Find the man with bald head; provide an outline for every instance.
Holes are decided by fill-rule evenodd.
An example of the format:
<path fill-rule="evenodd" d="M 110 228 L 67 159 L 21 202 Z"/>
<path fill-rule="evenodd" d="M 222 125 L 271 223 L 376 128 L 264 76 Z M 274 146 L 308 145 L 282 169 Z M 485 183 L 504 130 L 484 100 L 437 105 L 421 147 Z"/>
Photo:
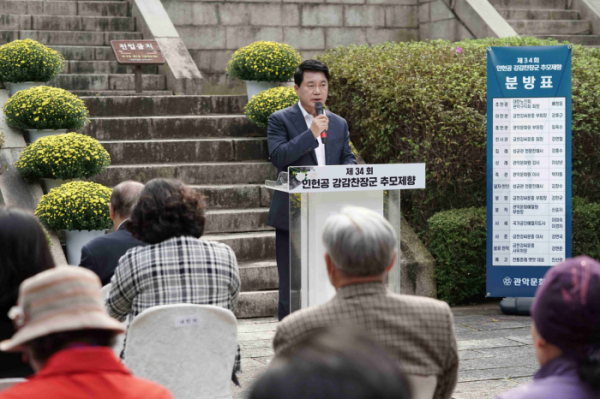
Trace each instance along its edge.
<path fill-rule="evenodd" d="M 114 187 L 109 205 L 110 218 L 112 219 L 114 225 L 115 231 L 111 233 L 98 237 L 84 245 L 82 249 L 80 266 L 89 269 L 97 274 L 104 285 L 109 284 L 120 258 L 131 248 L 148 244 L 132 237 L 131 233 L 125 229 L 125 223 L 129 218 L 130 213 L 137 201 L 144 185 L 138 182 L 132 181 L 125 181 Z"/>

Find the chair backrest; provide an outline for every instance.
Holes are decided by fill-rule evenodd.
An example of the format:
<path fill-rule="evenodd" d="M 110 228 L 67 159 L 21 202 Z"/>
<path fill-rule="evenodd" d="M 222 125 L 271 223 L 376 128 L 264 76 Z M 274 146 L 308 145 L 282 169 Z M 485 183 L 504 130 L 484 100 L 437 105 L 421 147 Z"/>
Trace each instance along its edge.
<path fill-rule="evenodd" d="M 232 398 L 231 379 L 237 348 L 237 322 L 233 312 L 217 306 L 207 305 L 179 304 L 151 307 L 135 317 L 127 332 L 124 360 L 126 366 L 136 375 L 156 382 L 168 388 L 176 399 Z"/>
<path fill-rule="evenodd" d="M 14 385 L 26 381 L 26 379 L 22 378 L 6 378 L 4 379 L 0 379 L 0 391 L 2 391 L 9 388 Z"/>
<path fill-rule="evenodd" d="M 433 399 L 436 387 L 437 387 L 437 376 L 431 376 L 407 375 L 408 382 L 411 388 L 412 395 L 412 399 Z"/>
<path fill-rule="evenodd" d="M 101 291 L 102 291 L 103 298 L 106 300 L 107 299 L 111 289 L 111 283 L 108 284 L 102 287 Z"/>

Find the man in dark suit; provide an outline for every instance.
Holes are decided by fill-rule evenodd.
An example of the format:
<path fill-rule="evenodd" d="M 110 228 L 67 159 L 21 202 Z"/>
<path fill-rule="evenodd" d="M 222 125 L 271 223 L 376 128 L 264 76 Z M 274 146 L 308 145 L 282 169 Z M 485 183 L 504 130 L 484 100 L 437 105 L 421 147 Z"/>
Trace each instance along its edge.
<path fill-rule="evenodd" d="M 329 71 L 325 64 L 316 60 L 308 60 L 301 63 L 294 74 L 294 88 L 300 101 L 291 107 L 277 111 L 269 117 L 267 136 L 270 160 L 277 168 L 277 172 L 287 172 L 289 166 L 317 166 L 351 164 L 356 164 L 356 159 L 350 147 L 348 125 L 344 119 L 329 111 L 317 117 L 314 106 L 318 102 L 325 104 L 328 95 Z M 278 318 L 281 320 L 290 313 L 290 279 L 289 260 L 290 256 L 289 233 L 289 195 L 275 190 L 266 224 L 276 228 L 276 256 L 279 275 L 279 297 Z M 327 131 L 327 143 L 323 144 L 320 136 L 323 131 Z"/>
<path fill-rule="evenodd" d="M 103 285 L 109 284 L 112 277 L 121 257 L 131 248 L 147 244 L 132 237 L 131 233 L 125 229 L 125 223 L 129 218 L 131 210 L 137 201 L 144 185 L 134 181 L 125 181 L 116 186 L 113 190 L 109 206 L 109 212 L 115 228 L 114 232 L 96 238 L 84 245 L 82 249 L 80 265 L 96 273 L 99 277 Z"/>

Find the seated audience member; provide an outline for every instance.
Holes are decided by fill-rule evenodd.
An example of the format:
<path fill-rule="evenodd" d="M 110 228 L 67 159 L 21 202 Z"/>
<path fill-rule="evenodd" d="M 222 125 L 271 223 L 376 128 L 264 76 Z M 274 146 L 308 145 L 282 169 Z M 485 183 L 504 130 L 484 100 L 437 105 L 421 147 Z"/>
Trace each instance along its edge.
<path fill-rule="evenodd" d="M 90 269 L 98 275 L 103 285 L 109 284 L 120 259 L 130 248 L 146 245 L 147 244 L 133 237 L 130 232 L 126 230 L 125 224 L 128 219 L 132 209 L 135 204 L 144 185 L 134 181 L 126 181 L 116 186 L 113 190 L 109 205 L 109 212 L 115 228 L 114 232 L 98 237 L 83 246 L 81 254 L 80 266 Z"/>
<path fill-rule="evenodd" d="M 111 289 L 106 303 L 110 315 L 122 321 L 129 315 L 136 316 L 146 309 L 158 305 L 181 304 L 216 305 L 233 311 L 237 303 L 240 287 L 240 279 L 236 257 L 232 249 L 224 244 L 200 239 L 204 230 L 205 218 L 203 197 L 197 192 L 175 179 L 154 179 L 147 183 L 141 193 L 137 204 L 132 211 L 128 227 L 133 236 L 151 245 L 131 249 L 122 257 L 111 281 Z M 239 349 L 233 372 L 240 370 Z"/>
<path fill-rule="evenodd" d="M 152 382 L 133 377 L 114 354 L 110 347 L 115 335 L 124 331 L 124 326 L 108 316 L 103 304 L 100 281 L 94 273 L 86 269 L 69 266 L 61 266 L 38 274 L 24 281 L 20 287 L 18 305 L 11 309 L 10 315 L 18 329 L 13 338 L 0 342 L 1 351 L 23 351 L 37 373 L 27 381 L 0 392 L 0 399 L 29 399 L 33 398 L 56 399 L 118 398 L 123 399 L 168 399 L 172 397 L 166 389 Z"/>
<path fill-rule="evenodd" d="M 12 321 L 8 317 L 8 312 L 17 302 L 19 285 L 26 279 L 40 272 L 54 267 L 54 263 L 45 234 L 37 218 L 32 214 L 24 210 L 0 207 L 0 340 L 9 339 L 15 332 Z M 7 353 L 0 353 L 0 378 L 14 378 L 25 377 L 33 374 L 33 370 L 22 358 L 21 354 Z"/>
<path fill-rule="evenodd" d="M 279 323 L 273 343 L 276 358 L 292 356 L 299 342 L 326 327 L 344 325 L 370 337 L 383 347 L 389 355 L 401 363 L 413 387 L 413 397 L 450 398 L 457 380 L 458 364 L 457 345 L 454 333 L 453 315 L 447 303 L 429 298 L 396 294 L 389 291 L 384 283 L 387 273 L 395 263 L 398 239 L 392 226 L 380 214 L 360 207 L 345 207 L 340 213 L 329 217 L 324 228 L 323 239 L 326 251 L 325 260 L 330 281 L 337 291 L 335 297 L 326 304 L 296 311 Z"/>
<path fill-rule="evenodd" d="M 298 345 L 298 349 L 295 354 L 285 361 L 273 366 L 254 383 L 249 396 L 250 399 L 411 399 L 409 386 L 399 363 L 387 355 L 385 351 L 368 338 L 340 329 L 332 329 L 313 336 Z"/>
<path fill-rule="evenodd" d="M 581 256 L 573 259 L 569 259 L 549 270 L 544 277 L 544 282 L 537 290 L 531 311 L 533 320 L 531 332 L 536 357 L 541 367 L 535 375 L 532 383 L 519 387 L 500 395 L 500 399 L 545 399 L 549 398 L 572 399 L 600 399 L 600 263 L 586 256 Z"/>

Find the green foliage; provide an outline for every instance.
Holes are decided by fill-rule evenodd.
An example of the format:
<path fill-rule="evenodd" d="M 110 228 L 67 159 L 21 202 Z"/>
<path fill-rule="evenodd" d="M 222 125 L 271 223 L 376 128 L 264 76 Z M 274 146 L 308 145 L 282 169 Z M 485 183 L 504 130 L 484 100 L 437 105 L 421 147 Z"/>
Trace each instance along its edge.
<path fill-rule="evenodd" d="M 374 46 L 353 46 L 331 50 L 317 57 L 329 66 L 331 73 L 328 107 L 348 120 L 352 139 L 367 163 L 427 163 L 427 189 L 405 191 L 402 197 L 402 212 L 421 236 L 427 228 L 426 220 L 441 210 L 485 205 L 486 193 L 486 52 L 487 46 L 531 46 L 560 44 L 554 40 L 512 37 L 504 39 L 469 40 L 453 43 L 446 41 L 390 43 Z M 600 50 L 574 46 L 572 76 L 573 110 L 573 190 L 576 195 L 596 202 L 600 201 L 600 153 L 595 149 L 600 137 Z"/>
<path fill-rule="evenodd" d="M 5 136 L 4 132 L 1 132 L 0 130 L 0 150 L 1 150 L 5 142 Z"/>
<path fill-rule="evenodd" d="M 35 211 L 35 215 L 46 225 L 54 231 L 63 230 L 104 230 L 112 227 L 112 222 L 109 216 L 109 203 L 112 190 L 99 184 L 88 182 L 78 181 L 64 184 L 59 187 L 50 190 L 50 192 L 42 197 Z"/>
<path fill-rule="evenodd" d="M 485 296 L 486 272 L 486 207 L 476 208 L 455 209 L 437 213 L 428 220 L 427 241 L 428 247 L 436 261 L 436 278 L 438 289 L 438 298 L 453 304 L 459 304 L 474 301 L 482 301 Z M 572 215 L 572 256 L 587 255 L 596 259 L 600 259 L 600 203 L 590 203 L 580 198 L 573 198 Z"/>
<path fill-rule="evenodd" d="M 34 82 L 46 82 L 51 80 L 64 69 L 64 59 L 60 53 L 38 42 L 31 39 L 16 40 L 0 47 L 0 81 L 16 83 L 33 81 Z"/>
<path fill-rule="evenodd" d="M 277 111 L 294 105 L 298 100 L 296 93 L 292 87 L 275 87 L 260 93 L 252 97 L 244 109 L 244 112 L 247 118 L 261 127 L 267 127 L 269 116 Z"/>
<path fill-rule="evenodd" d="M 58 179 L 66 179 L 87 178 L 102 173 L 110 164 L 110 155 L 96 139 L 77 133 L 64 134 L 42 137 L 24 149 L 15 165 L 20 174 L 27 179 L 49 178 Z"/>
<path fill-rule="evenodd" d="M 294 48 L 286 44 L 268 41 L 258 41 L 237 50 L 227 64 L 226 71 L 230 76 L 243 80 L 254 81 L 279 82 L 290 80 L 301 61 L 301 56 Z"/>
<path fill-rule="evenodd" d="M 428 248 L 436 261 L 435 277 L 437 282 L 438 298 L 452 304 L 457 304 L 480 300 L 485 297 L 486 273 L 486 208 L 473 208 L 456 209 L 437 213 L 428 220 Z"/>
<path fill-rule="evenodd" d="M 45 86 L 39 86 L 17 92 L 4 104 L 4 112 L 7 124 L 12 127 L 20 129 L 81 129 L 88 122 L 89 114 L 84 102 L 77 96 L 62 89 Z"/>

